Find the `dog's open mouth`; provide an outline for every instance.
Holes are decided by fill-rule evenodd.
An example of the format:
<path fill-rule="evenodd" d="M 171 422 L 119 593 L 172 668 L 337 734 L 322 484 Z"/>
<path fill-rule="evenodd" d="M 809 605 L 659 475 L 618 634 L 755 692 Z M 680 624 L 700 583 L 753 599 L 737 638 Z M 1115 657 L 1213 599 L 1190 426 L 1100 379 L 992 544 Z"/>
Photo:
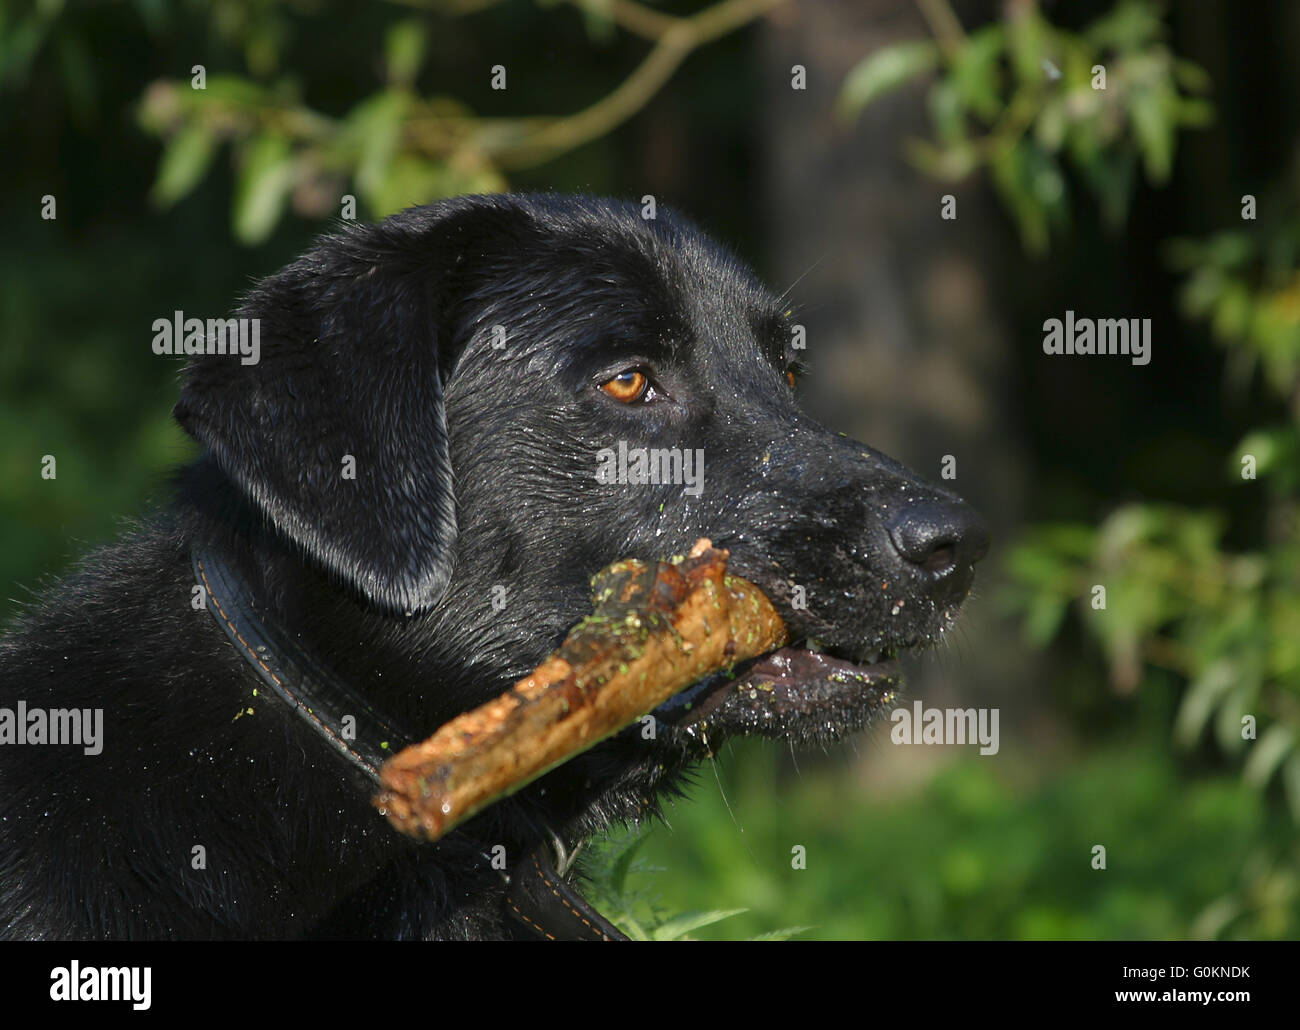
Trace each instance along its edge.
<path fill-rule="evenodd" d="M 689 734 L 717 729 L 723 735 L 755 734 L 778 737 L 831 739 L 864 727 L 878 712 L 892 704 L 902 679 L 896 647 L 882 648 L 852 657 L 829 648 L 810 638 L 739 664 L 733 670 L 705 678 L 661 705 L 655 715 Z"/>

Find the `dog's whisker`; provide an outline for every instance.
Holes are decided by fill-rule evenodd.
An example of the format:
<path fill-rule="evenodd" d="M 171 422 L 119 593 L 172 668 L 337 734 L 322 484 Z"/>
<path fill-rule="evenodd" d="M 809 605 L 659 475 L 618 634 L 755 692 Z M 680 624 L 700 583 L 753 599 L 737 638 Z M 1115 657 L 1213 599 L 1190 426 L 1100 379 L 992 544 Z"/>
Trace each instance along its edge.
<path fill-rule="evenodd" d="M 788 298 L 794 289 L 826 259 L 829 255 L 824 253 L 812 262 L 812 264 L 791 283 L 789 287 L 780 294 L 778 298 L 778 303 L 784 303 Z"/>
<path fill-rule="evenodd" d="M 723 803 L 745 846 L 746 850 L 754 864 L 758 864 L 747 837 L 743 826 L 737 816 L 729 800 L 718 769 L 718 760 L 714 757 L 709 757 L 708 763 L 713 773 Z"/>

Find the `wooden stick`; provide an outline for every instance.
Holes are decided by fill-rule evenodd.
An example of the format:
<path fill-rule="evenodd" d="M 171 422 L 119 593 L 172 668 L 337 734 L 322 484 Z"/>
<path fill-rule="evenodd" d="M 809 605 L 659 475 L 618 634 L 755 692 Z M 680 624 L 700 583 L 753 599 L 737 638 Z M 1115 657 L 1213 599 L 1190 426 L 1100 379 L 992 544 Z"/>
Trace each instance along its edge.
<path fill-rule="evenodd" d="M 725 575 L 728 553 L 702 538 L 687 557 L 651 564 L 629 559 L 612 565 L 593 578 L 593 614 L 572 630 L 558 651 L 500 697 L 443 725 L 432 737 L 397 754 L 380 771 L 385 789 L 373 802 L 397 829 L 433 841 L 496 800 L 513 793 L 551 769 L 615 733 L 702 677 L 785 644 L 788 638 L 784 624 L 768 599 L 751 582 Z"/>

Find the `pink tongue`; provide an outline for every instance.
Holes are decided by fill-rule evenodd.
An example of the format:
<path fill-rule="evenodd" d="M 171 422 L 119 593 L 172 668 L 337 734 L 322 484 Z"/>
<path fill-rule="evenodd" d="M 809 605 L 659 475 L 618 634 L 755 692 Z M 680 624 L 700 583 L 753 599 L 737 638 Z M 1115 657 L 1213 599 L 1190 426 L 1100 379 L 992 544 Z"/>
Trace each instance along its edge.
<path fill-rule="evenodd" d="M 849 661 L 820 653 L 802 649 L 782 648 L 755 662 L 750 671 L 750 675 L 758 674 L 775 678 L 797 680 L 821 678 L 830 673 L 861 672 L 860 668 Z"/>

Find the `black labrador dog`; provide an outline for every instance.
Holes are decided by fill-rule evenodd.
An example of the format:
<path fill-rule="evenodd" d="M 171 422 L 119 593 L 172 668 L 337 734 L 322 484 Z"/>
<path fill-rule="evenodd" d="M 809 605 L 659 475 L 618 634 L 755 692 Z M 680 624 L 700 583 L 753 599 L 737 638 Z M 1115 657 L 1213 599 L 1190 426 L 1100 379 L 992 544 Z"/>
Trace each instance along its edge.
<path fill-rule="evenodd" d="M 175 418 L 206 450 L 179 478 L 171 510 L 98 552 L 28 612 L 0 645 L 0 937 L 25 939 L 216 938 L 619 938 L 577 892 L 562 856 L 613 821 L 644 818 L 679 787 L 688 768 L 730 735 L 757 733 L 818 743 L 858 729 L 890 704 L 899 681 L 896 651 L 934 642 L 953 621 L 988 539 L 967 505 L 868 447 L 826 430 L 800 413 L 793 389 L 799 354 L 784 306 L 733 257 L 675 214 L 645 220 L 635 205 L 582 196 L 487 196 L 450 199 L 328 237 L 252 291 L 237 314 L 255 328 L 259 349 L 224 353 L 214 335 L 195 337 Z M 682 554 L 701 536 L 731 550 L 731 570 L 757 583 L 776 603 L 797 643 L 694 686 L 627 731 L 576 757 L 433 845 L 400 837 L 371 806 L 375 765 L 394 749 L 498 694 L 542 659 L 589 610 L 589 577 L 612 560 Z"/>

